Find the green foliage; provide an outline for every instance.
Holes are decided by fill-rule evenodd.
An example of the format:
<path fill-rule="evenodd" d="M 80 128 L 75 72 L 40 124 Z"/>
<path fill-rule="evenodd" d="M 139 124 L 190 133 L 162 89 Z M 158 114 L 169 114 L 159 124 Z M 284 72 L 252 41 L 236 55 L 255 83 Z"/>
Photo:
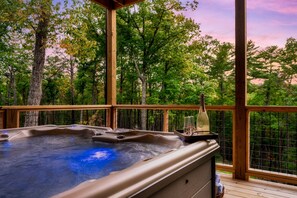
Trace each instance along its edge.
<path fill-rule="evenodd" d="M 200 36 L 198 24 L 182 15 L 182 11 L 197 8 L 198 2 L 183 4 L 176 0 L 161 0 L 153 1 L 149 0 L 130 7 L 117 11 L 117 80 L 117 97 L 118 103 L 127 104 L 140 104 L 144 96 L 147 104 L 199 104 L 198 96 L 205 92 L 207 104 L 220 105 L 234 104 L 234 46 L 229 43 L 223 43 L 210 36 Z M 24 2 L 16 0 L 9 1 L 3 0 L 0 12 L 0 99 L 1 105 L 26 104 L 29 87 L 29 80 L 33 57 L 33 33 L 36 28 L 38 17 L 35 13 L 42 12 L 42 9 L 51 9 L 53 13 L 49 29 L 50 41 L 47 47 L 49 50 L 47 58 L 43 83 L 43 95 L 42 104 L 93 104 L 104 103 L 105 89 L 105 28 L 105 10 L 96 4 L 86 1 L 75 1 L 51 4 L 51 1 L 33 0 Z M 296 105 L 296 83 L 297 71 L 296 38 L 288 38 L 285 47 L 272 46 L 262 49 L 252 41 L 248 41 L 248 103 L 258 105 Z M 142 92 L 142 83 L 146 84 L 146 92 Z"/>
<path fill-rule="evenodd" d="M 67 54 L 75 58 L 77 67 L 77 74 L 74 82 L 77 94 L 76 101 L 79 104 L 93 104 L 104 103 L 104 93 L 105 71 L 105 47 L 106 43 L 105 38 L 105 10 L 98 5 L 90 2 L 89 1 L 85 2 L 78 1 L 73 3 L 70 9 L 67 9 L 64 14 L 64 19 L 68 22 L 64 24 L 65 36 L 61 42 L 61 47 L 65 49 Z"/>
<path fill-rule="evenodd" d="M 296 53 L 294 49 L 297 45 L 296 39 L 292 38 L 289 38 L 284 48 L 280 48 L 277 46 L 270 46 L 264 49 L 259 50 L 259 47 L 256 47 L 254 43 L 249 42 L 248 49 L 249 84 L 249 104 L 264 105 L 296 105 L 296 100 L 293 98 L 296 98 L 296 84 L 293 83 L 297 76 L 297 70 L 296 72 L 297 65 L 296 63 L 297 57 Z"/>
<path fill-rule="evenodd" d="M 159 0 L 157 1 L 146 1 L 133 8 L 128 8 L 118 11 L 118 18 L 117 22 L 118 32 L 118 40 L 120 63 L 125 65 L 125 67 L 119 67 L 124 69 L 131 67 L 130 71 L 134 71 L 137 75 L 138 79 L 134 84 L 139 84 L 139 80 L 142 86 L 148 86 L 148 91 L 141 89 L 141 103 L 158 104 L 163 104 L 178 103 L 176 96 L 181 90 L 180 84 L 183 79 L 183 72 L 184 68 L 189 66 L 190 62 L 186 59 L 190 57 L 187 48 L 187 44 L 195 36 L 199 35 L 199 26 L 190 19 L 185 18 L 182 14 L 176 14 L 185 9 L 179 1 L 172 0 L 170 1 Z M 129 79 L 122 76 L 126 73 L 121 72 L 121 79 Z M 123 80 L 119 83 L 125 83 Z M 120 96 L 121 99 L 125 98 Z"/>

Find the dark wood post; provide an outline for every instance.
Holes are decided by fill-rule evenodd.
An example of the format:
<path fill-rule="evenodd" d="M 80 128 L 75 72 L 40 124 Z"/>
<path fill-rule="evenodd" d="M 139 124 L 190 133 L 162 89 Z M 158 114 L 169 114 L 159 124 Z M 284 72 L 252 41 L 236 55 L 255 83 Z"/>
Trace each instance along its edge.
<path fill-rule="evenodd" d="M 248 168 L 248 144 L 248 129 L 246 105 L 247 105 L 246 99 L 247 93 L 247 52 L 246 29 L 246 0 L 236 0 L 235 3 L 235 84 L 236 86 L 235 91 L 236 95 L 235 100 L 235 123 L 234 150 L 233 163 L 235 170 L 234 177 L 237 179 L 248 180 L 248 177 L 246 175 Z"/>
<path fill-rule="evenodd" d="M 1 110 L 0 111 L 0 129 L 4 129 L 6 124 L 5 113 L 5 111 Z"/>
<path fill-rule="evenodd" d="M 13 109 L 5 109 L 6 113 L 5 117 L 6 121 L 5 122 L 6 124 L 4 128 L 18 128 L 19 126 L 19 116 L 20 118 L 19 113 L 20 115 L 19 110 Z"/>

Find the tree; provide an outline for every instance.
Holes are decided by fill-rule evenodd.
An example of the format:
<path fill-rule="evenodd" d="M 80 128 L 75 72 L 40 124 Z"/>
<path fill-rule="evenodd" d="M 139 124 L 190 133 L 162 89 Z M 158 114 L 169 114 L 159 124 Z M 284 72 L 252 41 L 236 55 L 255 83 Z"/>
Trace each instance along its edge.
<path fill-rule="evenodd" d="M 156 67 L 159 63 L 161 56 L 165 56 L 165 54 L 160 52 L 165 48 L 168 49 L 170 45 L 174 45 L 178 42 L 183 43 L 189 43 L 192 37 L 198 34 L 199 26 L 189 19 L 185 18 L 182 14 L 177 13 L 186 9 L 179 1 L 175 0 L 165 1 L 167 0 L 161 0 L 153 1 L 149 0 L 139 4 L 133 8 L 127 8 L 123 9 L 118 12 L 118 35 L 122 32 L 130 36 L 129 41 L 125 42 L 126 46 L 126 50 L 119 53 L 127 53 L 128 57 L 127 61 L 134 67 L 139 79 L 141 83 L 141 104 L 147 104 L 147 89 L 148 79 L 151 75 L 154 67 Z M 147 115 L 145 110 L 141 110 L 141 128 L 146 130 L 146 125 Z"/>
<path fill-rule="evenodd" d="M 287 39 L 285 46 L 280 52 L 280 63 L 282 71 L 281 72 L 282 79 L 284 82 L 283 90 L 285 88 L 286 96 L 283 101 L 285 106 L 286 105 L 296 105 L 297 92 L 295 91 L 294 93 L 294 89 L 293 80 L 297 78 L 297 55 L 296 51 L 297 47 L 297 39 L 292 37 Z"/>
<path fill-rule="evenodd" d="M 255 71 L 255 73 L 258 77 L 264 81 L 259 90 L 257 91 L 259 91 L 257 95 L 262 97 L 263 98 L 258 98 L 258 102 L 263 102 L 260 104 L 267 105 L 272 105 L 279 104 L 282 99 L 282 95 L 283 95 L 281 87 L 284 82 L 281 78 L 281 68 L 279 62 L 279 57 L 280 49 L 276 46 L 270 46 L 262 50 L 260 50 L 257 56 L 259 63 L 258 67 L 256 68 L 257 74 Z"/>
<path fill-rule="evenodd" d="M 104 93 L 105 71 L 105 33 L 105 13 L 104 9 L 95 3 L 74 1 L 71 9 L 66 10 L 63 17 L 68 21 L 64 25 L 65 35 L 61 42 L 61 47 L 65 49 L 65 51 L 72 59 L 72 68 L 74 65 L 74 59 L 77 66 L 77 78 L 72 80 L 76 86 L 79 104 L 96 104 L 104 102 Z"/>
<path fill-rule="evenodd" d="M 234 46 L 231 45 L 233 44 L 222 42 L 224 43 L 220 43 L 219 41 L 215 41 L 213 42 L 217 43 L 213 49 L 212 54 L 208 57 L 209 61 L 208 69 L 207 73 L 209 76 L 210 80 L 216 80 L 217 84 L 216 90 L 217 96 L 214 102 L 221 105 L 226 104 L 234 104 L 234 69 Z"/>
<path fill-rule="evenodd" d="M 45 54 L 48 42 L 49 25 L 52 12 L 52 1 L 45 1 L 41 0 L 39 1 L 33 1 L 29 2 L 30 9 L 34 9 L 37 14 L 33 13 L 28 13 L 28 18 L 29 20 L 31 15 L 33 17 L 33 21 L 28 21 L 30 24 L 35 35 L 34 53 L 31 79 L 30 83 L 30 87 L 27 104 L 30 105 L 40 105 L 42 94 L 42 80 L 45 61 L 46 54 Z M 25 121 L 25 126 L 33 126 L 38 125 L 38 112 L 30 112 L 26 114 Z"/>

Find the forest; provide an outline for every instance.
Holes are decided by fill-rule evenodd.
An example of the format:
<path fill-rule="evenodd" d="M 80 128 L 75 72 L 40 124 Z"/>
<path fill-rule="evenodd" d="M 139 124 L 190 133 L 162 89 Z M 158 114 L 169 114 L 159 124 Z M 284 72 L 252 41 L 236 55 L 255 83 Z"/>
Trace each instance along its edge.
<path fill-rule="evenodd" d="M 106 12 L 102 7 L 88 0 L 66 0 L 59 2 L 52 0 L 1 0 L 0 14 L 0 106 L 23 105 L 60 105 L 105 104 L 106 58 Z M 199 94 L 205 93 L 207 105 L 235 105 L 234 58 L 234 43 L 224 42 L 209 35 L 201 35 L 200 24 L 182 14 L 188 10 L 196 10 L 199 5 L 197 1 L 185 4 L 177 0 L 147 0 L 137 5 L 117 10 L 117 104 L 199 104 Z M 247 48 L 248 78 L 248 105 L 262 105 L 297 106 L 297 39 L 295 34 L 291 36 L 282 47 L 276 45 L 264 47 L 259 46 L 253 41 L 249 39 Z M 252 136 L 271 137 L 276 143 L 277 147 L 272 147 L 269 139 L 253 139 L 255 149 L 267 151 L 263 154 L 255 153 L 254 164 L 259 164 L 259 160 L 264 159 L 263 166 L 270 168 L 277 167 L 280 172 L 283 166 L 290 166 L 290 173 L 297 174 L 297 130 L 295 124 L 291 126 L 271 126 L 261 125 L 261 129 L 256 129 Z M 253 113 L 253 117 L 263 123 L 279 120 L 278 114 L 265 116 L 259 113 Z M 265 158 L 275 158 L 285 152 L 290 164 L 284 164 L 284 159 L 276 159 L 265 162 Z M 284 118 L 290 123 L 297 123 L 297 117 L 295 113 Z M 232 161 L 232 151 L 228 150 L 226 156 L 231 156 L 226 161 Z M 221 125 L 231 126 L 232 119 Z M 225 135 L 232 138 L 232 131 L 227 131 Z M 286 148 L 281 147 L 290 143 L 290 147 Z M 278 140 L 286 136 L 291 137 L 283 140 Z M 31 125 L 27 119 L 25 125 Z M 271 146 L 262 146 L 266 143 Z M 276 129 L 277 133 L 272 134 Z"/>

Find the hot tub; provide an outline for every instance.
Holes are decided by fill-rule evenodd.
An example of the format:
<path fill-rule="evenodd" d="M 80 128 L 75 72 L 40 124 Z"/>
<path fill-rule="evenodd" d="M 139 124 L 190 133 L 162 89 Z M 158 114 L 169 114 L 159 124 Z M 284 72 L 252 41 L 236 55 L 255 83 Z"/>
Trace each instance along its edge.
<path fill-rule="evenodd" d="M 45 126 L 4 130 L 0 131 L 1 136 L 0 151 L 0 197 L 101 197 L 204 197 L 214 197 L 215 165 L 214 155 L 219 147 L 215 140 L 197 142 L 189 144 L 183 142 L 172 133 L 145 131 L 113 131 L 109 128 L 78 125 L 60 126 Z"/>

